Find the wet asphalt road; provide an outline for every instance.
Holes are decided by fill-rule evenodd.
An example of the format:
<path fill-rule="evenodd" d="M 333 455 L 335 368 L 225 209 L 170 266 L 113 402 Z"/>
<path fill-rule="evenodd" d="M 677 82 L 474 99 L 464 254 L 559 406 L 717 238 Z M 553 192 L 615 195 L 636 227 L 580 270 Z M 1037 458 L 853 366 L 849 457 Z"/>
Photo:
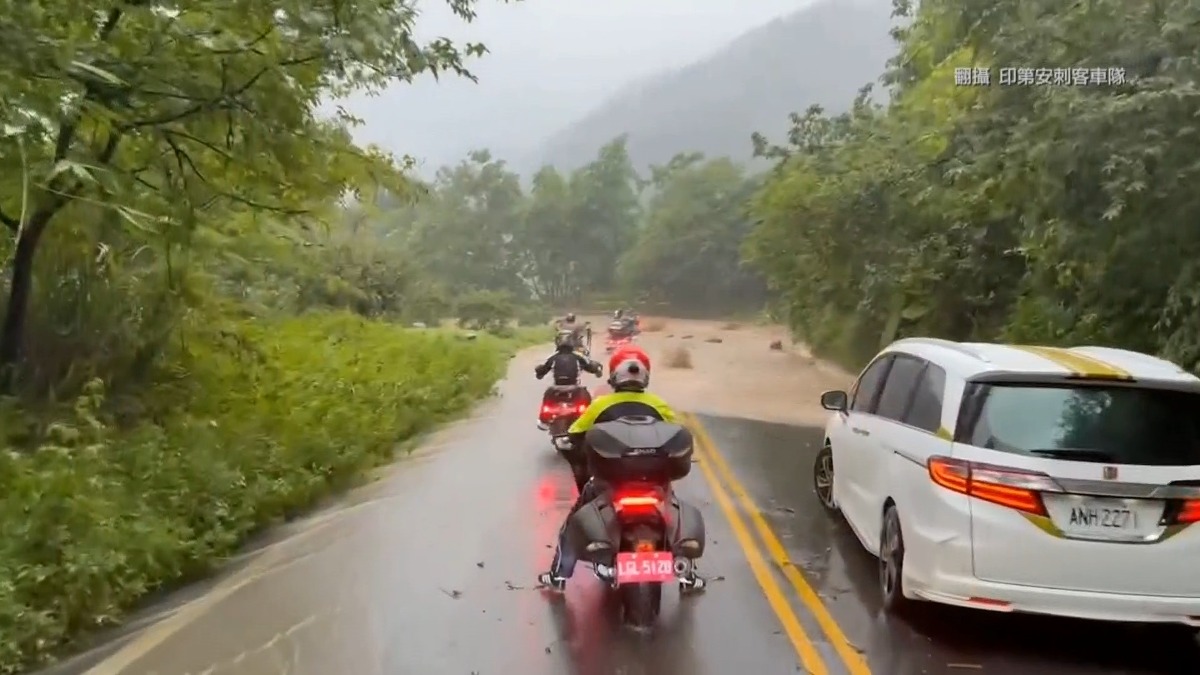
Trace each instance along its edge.
<path fill-rule="evenodd" d="M 1200 673 L 1197 645 L 1160 631 L 932 608 L 909 623 L 888 619 L 879 612 L 873 563 L 844 524 L 821 511 L 811 491 L 811 464 L 820 440 L 819 430 L 709 417 L 699 418 L 712 442 L 757 505 L 820 602 L 805 596 L 774 563 L 744 506 L 730 518 L 738 487 L 726 478 L 717 492 L 708 480 L 718 462 L 701 453 L 703 464 L 678 486 L 679 495 L 702 508 L 710 541 L 700 569 L 714 580 L 705 595 L 680 599 L 673 590 L 664 594 L 664 611 L 654 634 L 641 635 L 616 627 L 599 584 L 581 564 L 564 598 L 552 598 L 533 588 L 535 574 L 549 562 L 554 534 L 574 495 L 570 473 L 532 421 L 541 384 L 523 376 L 501 385 L 502 396 L 482 406 L 477 414 L 431 437 L 428 449 L 356 495 L 340 510 L 318 515 L 296 535 L 261 552 L 209 591 L 124 643 L 91 671 L 96 675 L 429 675 L 730 675 L 771 675 L 801 672 L 805 653 L 814 672 L 895 675 L 926 673 Z M 846 635 L 842 646 L 821 627 L 822 614 Z M 57 672 L 81 672 L 95 663 L 82 663 Z M 749 531 L 755 537 L 748 553 L 741 542 Z"/>

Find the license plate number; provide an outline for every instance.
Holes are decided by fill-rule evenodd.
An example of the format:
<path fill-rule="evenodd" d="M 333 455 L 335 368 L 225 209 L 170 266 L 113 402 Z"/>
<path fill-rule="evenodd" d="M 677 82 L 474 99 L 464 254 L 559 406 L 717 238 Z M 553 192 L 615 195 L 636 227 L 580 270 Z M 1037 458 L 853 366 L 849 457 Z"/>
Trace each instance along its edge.
<path fill-rule="evenodd" d="M 623 552 L 617 554 L 616 565 L 616 584 L 652 583 L 673 581 L 675 577 L 673 565 L 673 556 L 670 552 L 660 551 L 648 552 Z"/>
<path fill-rule="evenodd" d="M 1073 528 L 1101 530 L 1134 530 L 1138 528 L 1137 512 L 1127 508 L 1114 508 L 1082 504 L 1071 508 L 1068 518 L 1068 525 Z"/>

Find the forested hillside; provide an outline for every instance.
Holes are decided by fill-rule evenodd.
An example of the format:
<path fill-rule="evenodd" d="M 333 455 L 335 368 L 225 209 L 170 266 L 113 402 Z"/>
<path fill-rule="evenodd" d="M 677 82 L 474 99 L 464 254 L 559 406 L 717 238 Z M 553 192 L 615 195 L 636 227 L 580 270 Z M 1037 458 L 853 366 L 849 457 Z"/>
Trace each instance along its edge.
<path fill-rule="evenodd" d="M 751 158 L 749 135 L 756 131 L 784 133 L 788 114 L 816 103 L 838 111 L 845 109 L 859 87 L 878 78 L 895 49 L 889 36 L 891 6 L 888 0 L 821 0 L 816 4 L 749 32 L 699 62 L 634 85 L 616 95 L 581 120 L 558 132 L 534 155 L 534 161 L 573 170 L 587 161 L 596 147 L 619 134 L 629 134 L 629 152 L 635 166 L 644 172 L 650 164 L 665 164 L 677 153 L 699 151 L 711 156 L 727 156 L 741 162 Z"/>

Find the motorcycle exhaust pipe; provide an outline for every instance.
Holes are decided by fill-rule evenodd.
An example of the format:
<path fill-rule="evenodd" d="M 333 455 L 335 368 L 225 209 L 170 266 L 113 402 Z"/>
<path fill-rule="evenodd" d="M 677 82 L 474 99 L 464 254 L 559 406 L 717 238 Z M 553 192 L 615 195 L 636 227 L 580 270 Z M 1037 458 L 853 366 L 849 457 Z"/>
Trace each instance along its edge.
<path fill-rule="evenodd" d="M 691 571 L 692 567 L 692 563 L 689 559 L 681 557 L 676 557 L 674 561 L 673 567 L 675 575 L 680 578 L 686 577 Z"/>

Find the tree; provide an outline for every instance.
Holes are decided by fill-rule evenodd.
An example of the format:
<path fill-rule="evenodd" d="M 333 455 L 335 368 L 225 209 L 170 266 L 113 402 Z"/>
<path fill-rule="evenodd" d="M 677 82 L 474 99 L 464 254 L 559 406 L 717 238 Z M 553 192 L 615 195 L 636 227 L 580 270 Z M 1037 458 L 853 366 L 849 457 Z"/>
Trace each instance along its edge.
<path fill-rule="evenodd" d="M 521 220 L 524 198 L 518 176 L 507 168 L 503 160 L 495 160 L 487 150 L 471 152 L 467 159 L 454 167 L 439 170 L 430 197 L 417 214 L 410 241 L 417 258 L 428 271 L 458 293 L 476 289 L 500 290 L 521 296 L 528 296 L 522 277 L 522 257 L 518 238 L 522 228 Z"/>
<path fill-rule="evenodd" d="M 573 174 L 569 183 L 573 202 L 571 220 L 581 228 L 576 248 L 589 253 L 578 268 L 579 279 L 584 286 L 595 289 L 610 289 L 614 285 L 616 268 L 619 258 L 635 237 L 639 216 L 640 180 L 630 160 L 626 146 L 626 137 L 622 136 L 601 147 L 596 159 Z"/>
<path fill-rule="evenodd" d="M 326 121 L 315 113 L 319 100 L 359 89 L 376 89 L 395 79 L 410 79 L 421 71 L 466 73 L 463 55 L 482 53 L 482 45 L 467 45 L 463 54 L 443 38 L 422 46 L 411 35 L 416 12 L 411 3 L 382 0 L 351 5 L 276 0 L 250 6 L 206 3 L 203 8 L 168 8 L 142 1 L 120 3 L 99 16 L 65 3 L 0 3 L 8 20 L 0 37 L 4 101 L 1 111 L 0 168 L 6 176 L 21 176 L 21 187 L 0 190 L 0 219 L 14 237 L 9 292 L 0 342 L 0 366 L 10 373 L 19 360 L 33 286 L 35 257 L 48 230 L 61 224 L 86 233 L 81 203 L 110 209 L 140 236 L 154 242 L 159 260 L 169 261 L 171 248 L 191 239 L 202 223 L 231 235 L 230 224 L 252 222 L 222 216 L 240 209 L 288 214 L 307 213 L 362 181 L 383 181 L 403 191 L 402 180 L 388 155 L 354 147 L 346 130 L 349 117 Z M 472 18 L 472 0 L 449 0 L 463 18 Z"/>
<path fill-rule="evenodd" d="M 654 193 L 648 207 L 645 220 L 636 240 L 621 260 L 621 275 L 627 287 L 649 293 L 653 297 L 661 298 L 677 309 L 728 312 L 759 308 L 764 297 L 761 279 L 743 268 L 740 261 L 740 246 L 751 225 L 747 213 L 747 202 L 756 185 L 746 177 L 742 168 L 725 158 L 706 161 L 698 154 L 679 154 L 665 166 L 652 168 Z"/>
<path fill-rule="evenodd" d="M 897 1 L 897 11 L 910 20 L 897 34 L 899 51 L 887 80 L 895 89 L 886 109 L 859 101 L 849 113 L 832 118 L 815 109 L 795 119 L 786 147 L 770 148 L 759 138 L 759 152 L 778 164 L 755 201 L 754 213 L 760 221 L 746 248 L 790 310 L 794 328 L 822 348 L 850 345 L 846 359 L 855 362 L 898 335 L 930 334 L 953 338 L 1117 345 L 1166 355 L 1194 369 L 1200 368 L 1200 326 L 1196 320 L 1200 230 L 1194 227 L 1200 204 L 1189 185 L 1200 168 L 1194 161 L 1200 137 L 1196 119 L 1199 34 L 1186 28 L 1200 22 L 1200 8 L 1179 0 L 1144 6 L 1105 0 L 1064 9 L 1058 3 L 996 0 L 968 5 L 938 0 L 912 5 Z M 1006 73 L 1032 83 L 984 87 L 954 87 L 954 69 L 989 68 L 993 80 L 1002 76 L 998 65 L 1053 64 L 1057 70 Z"/>
<path fill-rule="evenodd" d="M 552 303 L 558 303 L 568 300 L 578 300 L 585 284 L 582 274 L 582 264 L 591 252 L 579 244 L 586 235 L 587 227 L 572 218 L 572 194 L 568 180 L 553 167 L 546 166 L 533 176 L 532 187 L 524 215 L 524 224 L 520 240 L 522 247 L 527 253 L 528 262 L 525 272 L 539 298 Z"/>

